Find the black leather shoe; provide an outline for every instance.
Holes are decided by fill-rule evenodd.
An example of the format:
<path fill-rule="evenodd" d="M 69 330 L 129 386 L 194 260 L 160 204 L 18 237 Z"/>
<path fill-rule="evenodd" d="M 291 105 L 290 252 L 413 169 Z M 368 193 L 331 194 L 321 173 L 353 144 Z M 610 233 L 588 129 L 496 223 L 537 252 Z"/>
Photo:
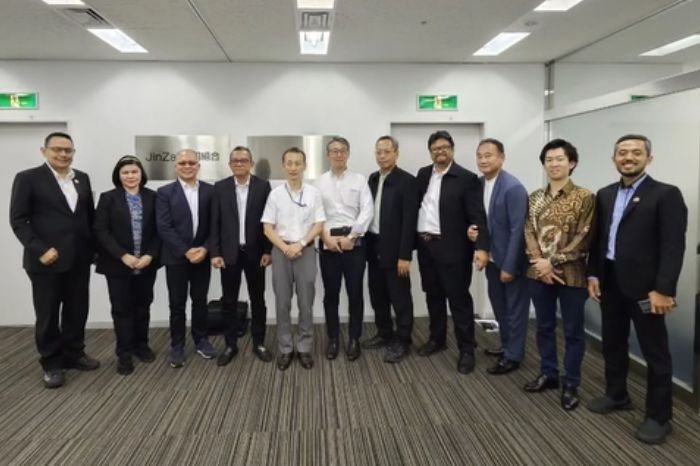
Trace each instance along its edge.
<path fill-rule="evenodd" d="M 290 365 L 292 360 L 293 354 L 292 352 L 288 353 L 283 353 L 278 355 L 277 362 L 277 368 L 282 371 L 286 370 Z"/>
<path fill-rule="evenodd" d="M 259 359 L 264 362 L 268 362 L 272 361 L 273 357 L 272 353 L 263 345 L 261 344 L 253 347 L 253 352 L 255 356 Z"/>
<path fill-rule="evenodd" d="M 487 369 L 487 373 L 493 375 L 502 375 L 507 374 L 516 370 L 521 366 L 519 362 L 512 361 L 505 358 L 501 358 L 494 366 Z"/>
<path fill-rule="evenodd" d="M 475 364 L 474 355 L 467 353 L 461 353 L 458 360 L 457 368 L 458 372 L 465 375 L 470 373 L 474 371 Z"/>
<path fill-rule="evenodd" d="M 300 352 L 299 354 L 299 358 L 301 363 L 301 366 L 305 369 L 310 369 L 312 368 L 314 363 L 313 360 L 311 353 L 304 353 Z"/>
<path fill-rule="evenodd" d="M 218 356 L 217 361 L 217 366 L 224 366 L 230 363 L 233 358 L 238 354 L 238 347 L 229 347 L 227 346 L 223 352 Z"/>
<path fill-rule="evenodd" d="M 155 361 L 156 357 L 155 353 L 148 347 L 145 347 L 140 349 L 135 352 L 135 356 L 143 363 L 151 363 Z"/>
<path fill-rule="evenodd" d="M 81 371 L 90 371 L 95 370 L 100 367 L 100 362 L 97 360 L 85 354 L 73 361 L 72 361 L 66 365 L 65 369 L 75 369 Z"/>
<path fill-rule="evenodd" d="M 360 357 L 361 353 L 361 348 L 358 340 L 352 338 L 348 343 L 346 350 L 346 359 L 349 361 L 355 361 Z"/>
<path fill-rule="evenodd" d="M 639 427 L 636 433 L 636 438 L 644 443 L 653 444 L 660 444 L 664 442 L 666 438 L 672 431 L 672 426 L 670 421 L 668 421 L 661 423 L 648 417 Z"/>
<path fill-rule="evenodd" d="M 128 355 L 129 356 L 118 356 L 117 367 L 116 369 L 118 374 L 123 375 L 128 375 L 134 372 L 134 366 L 132 356 Z"/>
<path fill-rule="evenodd" d="M 385 363 L 392 363 L 392 364 L 401 362 L 409 354 L 410 350 L 410 346 L 398 341 L 396 341 L 389 346 L 385 348 L 385 353 L 383 359 Z"/>
<path fill-rule="evenodd" d="M 43 382 L 45 387 L 51 389 L 60 387 L 65 384 L 65 375 L 62 369 L 56 369 L 54 370 L 48 370 L 44 372 L 43 377 Z"/>
<path fill-rule="evenodd" d="M 504 350 L 501 346 L 497 348 L 488 348 L 484 349 L 484 354 L 489 355 L 487 356 L 502 357 L 504 354 Z"/>
<path fill-rule="evenodd" d="M 576 387 L 567 386 L 565 385 L 562 390 L 561 397 L 561 405 L 564 410 L 570 411 L 576 409 L 580 403 L 580 399 Z"/>
<path fill-rule="evenodd" d="M 531 393 L 535 393 L 544 391 L 550 389 L 559 389 L 559 383 L 558 378 L 550 378 L 543 374 L 540 374 L 536 379 L 528 383 L 523 387 L 524 391 Z"/>
<path fill-rule="evenodd" d="M 433 354 L 446 350 L 446 345 L 444 344 L 440 345 L 433 340 L 429 340 L 417 350 L 418 355 L 425 357 L 431 356 Z"/>
<path fill-rule="evenodd" d="M 620 401 L 616 401 L 606 395 L 604 395 L 591 400 L 587 405 L 587 409 L 595 413 L 605 415 L 617 410 L 629 410 L 633 409 L 631 401 L 628 397 Z"/>
<path fill-rule="evenodd" d="M 364 340 L 361 345 L 365 349 L 378 349 L 390 345 L 390 340 L 386 339 L 378 334 L 377 334 L 367 340 Z"/>
<path fill-rule="evenodd" d="M 326 357 L 328 360 L 332 360 L 336 359 L 339 353 L 339 341 L 337 337 L 329 339 L 326 351 Z"/>

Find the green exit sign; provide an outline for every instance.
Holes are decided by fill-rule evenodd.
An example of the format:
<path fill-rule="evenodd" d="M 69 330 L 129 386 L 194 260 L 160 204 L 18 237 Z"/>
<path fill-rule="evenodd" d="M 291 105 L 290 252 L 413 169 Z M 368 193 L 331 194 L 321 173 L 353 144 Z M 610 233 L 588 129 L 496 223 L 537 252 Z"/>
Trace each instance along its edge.
<path fill-rule="evenodd" d="M 427 111 L 454 111 L 458 110 L 458 100 L 457 95 L 418 95 L 418 110 Z"/>
<path fill-rule="evenodd" d="M 38 109 L 38 93 L 0 93 L 0 110 L 17 109 Z"/>

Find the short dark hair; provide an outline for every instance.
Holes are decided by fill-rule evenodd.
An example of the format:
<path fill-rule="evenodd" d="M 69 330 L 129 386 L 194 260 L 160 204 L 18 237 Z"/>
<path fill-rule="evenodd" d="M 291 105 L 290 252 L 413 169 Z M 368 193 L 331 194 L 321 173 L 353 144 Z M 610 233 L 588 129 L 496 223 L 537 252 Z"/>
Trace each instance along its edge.
<path fill-rule="evenodd" d="M 334 143 L 339 143 L 345 145 L 346 148 L 349 153 L 350 149 L 350 145 L 349 141 L 345 138 L 340 136 L 333 136 L 329 141 L 326 146 L 326 153 L 328 153 L 330 145 Z"/>
<path fill-rule="evenodd" d="M 120 171 L 122 167 L 129 165 L 135 165 L 139 168 L 141 172 L 141 176 L 140 187 L 142 187 L 148 182 L 148 178 L 146 173 L 140 160 L 136 156 L 130 155 L 125 155 L 118 160 L 113 170 L 112 177 L 112 182 L 116 188 L 121 188 L 122 184 L 120 178 Z"/>
<path fill-rule="evenodd" d="M 383 135 L 376 140 L 375 145 L 381 141 L 386 140 L 390 141 L 395 152 L 399 150 L 399 143 L 397 139 L 390 135 Z"/>
<path fill-rule="evenodd" d="M 492 144 L 497 147 L 498 151 L 501 153 L 505 153 L 505 151 L 504 146 L 502 142 L 494 138 L 486 138 L 479 141 L 477 148 L 478 148 L 485 144 Z"/>
<path fill-rule="evenodd" d="M 648 156 L 651 156 L 652 144 L 650 140 L 646 136 L 639 134 L 626 134 L 618 139 L 615 143 L 614 150 L 615 154 L 618 145 L 622 142 L 629 140 L 636 140 L 643 141 L 645 145 L 646 151 Z"/>
<path fill-rule="evenodd" d="M 46 136 L 46 137 L 44 141 L 44 147 L 48 147 L 49 141 L 53 138 L 63 138 L 69 140 L 73 145 L 73 142 L 72 137 L 68 134 L 64 132 L 53 132 Z"/>
<path fill-rule="evenodd" d="M 251 163 L 253 162 L 253 156 L 251 151 L 248 147 L 240 145 L 236 145 L 231 151 L 229 155 L 229 162 L 234 152 L 244 151 L 248 153 Z"/>
<path fill-rule="evenodd" d="M 541 151 L 539 159 L 543 166 L 545 161 L 545 156 L 548 151 L 556 149 L 562 149 L 566 156 L 569 161 L 578 164 L 579 159 L 578 154 L 576 147 L 566 140 L 557 138 L 545 144 Z M 575 167 L 569 170 L 569 176 L 573 173 Z"/>
<path fill-rule="evenodd" d="M 285 150 L 282 155 L 282 160 L 283 164 L 285 162 L 285 158 L 288 153 L 299 153 L 302 155 L 304 163 L 306 163 L 306 156 L 305 152 L 301 149 L 295 146 L 296 147 L 291 147 Z"/>
<path fill-rule="evenodd" d="M 433 143 L 438 140 L 441 139 L 447 140 L 452 148 L 454 148 L 454 141 L 452 137 L 448 132 L 444 130 L 439 131 L 435 132 L 430 135 L 428 141 L 428 149 L 430 149 Z"/>

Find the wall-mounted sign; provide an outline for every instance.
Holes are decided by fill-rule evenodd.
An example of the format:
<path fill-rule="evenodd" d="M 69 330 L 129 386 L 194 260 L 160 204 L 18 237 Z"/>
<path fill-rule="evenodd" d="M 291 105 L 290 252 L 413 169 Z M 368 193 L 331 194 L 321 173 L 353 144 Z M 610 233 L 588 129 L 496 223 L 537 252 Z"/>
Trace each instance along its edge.
<path fill-rule="evenodd" d="M 229 142 L 228 136 L 203 135 L 137 135 L 135 139 L 135 153 L 141 160 L 149 180 L 159 181 L 176 180 L 175 163 L 176 154 L 182 149 L 192 149 L 197 153 L 200 163 L 199 178 L 205 180 L 218 180 L 230 175 L 230 171 L 228 166 Z"/>
<path fill-rule="evenodd" d="M 425 111 L 454 111 L 458 110 L 458 100 L 457 95 L 419 95 L 417 99 L 417 104 L 418 110 Z"/>
<path fill-rule="evenodd" d="M 0 109 L 4 110 L 13 109 L 38 109 L 38 93 L 0 93 Z"/>

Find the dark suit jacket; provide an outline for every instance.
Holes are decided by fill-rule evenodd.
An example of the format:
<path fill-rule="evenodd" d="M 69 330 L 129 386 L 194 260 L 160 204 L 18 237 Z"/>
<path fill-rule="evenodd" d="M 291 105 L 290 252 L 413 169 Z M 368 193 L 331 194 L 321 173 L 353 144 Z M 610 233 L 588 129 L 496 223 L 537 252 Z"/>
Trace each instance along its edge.
<path fill-rule="evenodd" d="M 442 179 L 439 207 L 442 240 L 435 244 L 435 261 L 446 263 L 455 263 L 472 260 L 474 245 L 467 239 L 467 230 L 469 225 L 476 224 L 479 228 L 479 235 L 475 248 L 489 251 L 489 235 L 484 211 L 482 189 L 477 175 L 454 162 Z M 417 176 L 419 195 L 419 206 L 427 191 L 432 173 L 433 165 L 429 165 L 420 169 Z"/>
<path fill-rule="evenodd" d="M 624 295 L 632 299 L 645 299 L 650 291 L 655 291 L 668 296 L 675 296 L 677 284 L 682 265 L 685 248 L 685 236 L 687 225 L 687 208 L 678 187 L 659 182 L 648 176 L 638 187 L 624 212 L 618 228 L 615 246 L 615 269 L 619 286 Z M 596 196 L 598 219 L 593 243 L 590 250 L 587 275 L 598 277 L 601 282 L 603 295 L 606 287 L 605 263 L 611 222 L 618 189 L 620 183 L 614 183 L 600 190 Z"/>
<path fill-rule="evenodd" d="M 23 266 L 30 273 L 58 273 L 68 271 L 77 263 L 91 263 L 94 252 L 94 243 L 92 233 L 92 225 L 94 214 L 94 202 L 89 177 L 83 172 L 74 169 L 74 183 L 78 196 L 75 212 L 71 210 L 51 170 L 46 164 L 20 172 L 16 175 L 12 188 L 10 208 L 10 223 L 14 232 L 24 247 Z M 46 267 L 39 262 L 39 258 L 53 246 L 58 252 L 58 260 L 50 266 Z"/>
<path fill-rule="evenodd" d="M 210 227 L 211 200 L 213 192 L 213 185 L 200 181 L 198 191 L 198 227 L 195 235 L 193 233 L 192 214 L 183 189 L 179 180 L 158 188 L 156 200 L 156 222 L 157 230 L 162 242 L 160 261 L 162 265 L 189 264 L 185 254 L 192 247 L 203 247 L 209 249 L 208 243 Z"/>
<path fill-rule="evenodd" d="M 212 199 L 210 236 L 209 243 L 210 257 L 223 257 L 226 264 L 233 264 L 237 261 L 240 243 L 239 232 L 239 218 L 235 180 L 232 176 L 215 183 Z M 271 190 L 269 182 L 251 174 L 246 206 L 245 229 L 247 254 L 252 258 L 259 258 L 264 254 L 269 254 L 272 246 L 264 234 L 261 219 L 266 202 Z"/>
<path fill-rule="evenodd" d="M 95 215 L 94 231 L 98 242 L 98 256 L 96 272 L 107 275 L 126 276 L 133 275 L 133 271 L 122 262 L 121 258 L 125 253 L 134 254 L 134 245 L 130 213 L 124 189 L 120 188 L 101 193 Z M 151 264 L 143 272 L 154 271 L 158 268 L 158 261 L 160 246 L 160 240 L 157 234 L 155 222 L 155 212 L 156 192 L 142 186 L 140 190 L 143 209 L 143 217 L 141 255 L 149 255 L 153 257 Z"/>
<path fill-rule="evenodd" d="M 488 230 L 490 237 L 489 247 L 491 256 L 496 266 L 501 270 L 514 275 L 523 275 L 528 267 L 524 241 L 524 226 L 527 220 L 528 206 L 528 193 L 518 179 L 502 169 L 495 181 L 488 209 Z M 480 180 L 483 188 L 485 180 L 482 176 Z"/>
<path fill-rule="evenodd" d="M 384 180 L 380 209 L 380 233 L 377 241 L 369 244 L 368 254 L 378 257 L 381 267 L 396 267 L 398 260 L 411 260 L 414 247 L 418 207 L 418 193 L 415 177 L 396 166 Z M 373 198 L 376 198 L 380 176 L 378 171 L 370 175 L 368 182 Z"/>

